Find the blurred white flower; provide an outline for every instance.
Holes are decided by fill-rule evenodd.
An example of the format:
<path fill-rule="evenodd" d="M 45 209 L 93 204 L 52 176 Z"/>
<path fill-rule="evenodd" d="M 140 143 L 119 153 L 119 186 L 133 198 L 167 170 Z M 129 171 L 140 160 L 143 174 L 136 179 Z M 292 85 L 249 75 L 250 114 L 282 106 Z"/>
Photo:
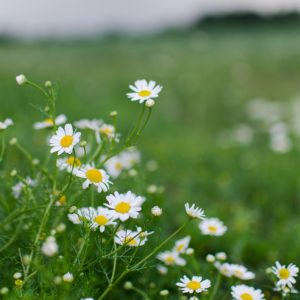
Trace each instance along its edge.
<path fill-rule="evenodd" d="M 40 129 L 53 127 L 54 126 L 54 122 L 52 118 L 50 118 L 43 120 L 44 121 L 34 123 L 33 127 L 38 130 Z M 67 117 L 63 114 L 59 115 L 55 118 L 55 125 L 58 126 L 63 124 L 67 121 Z"/>
<path fill-rule="evenodd" d="M 183 238 L 178 240 L 175 243 L 175 247 L 174 245 L 173 251 L 175 251 L 181 254 L 186 252 L 186 251 L 189 246 L 189 245 L 191 238 L 190 236 L 187 236 Z"/>
<path fill-rule="evenodd" d="M 159 206 L 155 206 L 151 208 L 151 212 L 153 216 L 158 216 L 162 215 L 162 208 L 158 207 Z"/>
<path fill-rule="evenodd" d="M 25 75 L 23 74 L 18 75 L 16 77 L 16 81 L 18 85 L 24 85 L 27 81 L 27 79 Z"/>
<path fill-rule="evenodd" d="M 7 129 L 8 127 L 13 125 L 13 123 L 12 119 L 8 118 L 6 119 L 2 122 L 0 122 L 0 131 L 3 130 Z"/>
<path fill-rule="evenodd" d="M 168 266 L 175 265 L 182 266 L 186 265 L 186 260 L 181 257 L 180 256 L 178 252 L 172 251 L 166 251 L 158 253 L 157 258 L 158 259 L 163 262 Z"/>
<path fill-rule="evenodd" d="M 204 235 L 220 236 L 225 235 L 223 234 L 227 231 L 227 227 L 223 224 L 223 222 L 216 218 L 208 218 L 199 223 L 199 228 Z"/>
<path fill-rule="evenodd" d="M 69 272 L 67 272 L 67 273 L 63 275 L 63 281 L 69 283 L 71 283 L 74 279 L 73 274 Z"/>
<path fill-rule="evenodd" d="M 57 254 L 58 252 L 58 245 L 57 245 L 55 237 L 51 236 L 48 236 L 45 241 L 42 245 L 41 250 L 44 255 L 51 257 Z"/>

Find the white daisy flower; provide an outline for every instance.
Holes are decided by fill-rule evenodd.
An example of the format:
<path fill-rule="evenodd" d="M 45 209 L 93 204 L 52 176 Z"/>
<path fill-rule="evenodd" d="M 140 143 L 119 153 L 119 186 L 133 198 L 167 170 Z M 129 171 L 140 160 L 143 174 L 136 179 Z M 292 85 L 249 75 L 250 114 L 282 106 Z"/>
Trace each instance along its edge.
<path fill-rule="evenodd" d="M 133 192 L 129 191 L 125 194 L 120 194 L 117 192 L 106 197 L 108 204 L 105 204 L 111 211 L 114 218 L 119 219 L 122 221 L 126 221 L 130 218 L 136 219 L 138 216 L 142 208 L 141 207 L 145 200 L 145 198 L 141 196 L 136 196 Z"/>
<path fill-rule="evenodd" d="M 69 283 L 71 283 L 74 279 L 74 277 L 72 273 L 69 272 L 63 275 L 63 281 Z"/>
<path fill-rule="evenodd" d="M 234 276 L 242 280 L 250 280 L 255 278 L 255 274 L 254 273 L 249 271 L 245 266 L 235 264 L 231 264 L 231 271 L 233 275 Z"/>
<path fill-rule="evenodd" d="M 37 130 L 45 128 L 48 128 L 53 127 L 54 123 L 54 120 L 52 118 L 48 118 L 44 120 L 39 122 L 34 123 L 33 128 Z M 67 117 L 63 114 L 59 114 L 55 119 L 55 125 L 59 126 L 60 125 L 64 124 L 67 120 Z"/>
<path fill-rule="evenodd" d="M 158 265 L 157 268 L 158 272 L 162 275 L 166 275 L 168 272 L 168 268 L 162 265 Z"/>
<path fill-rule="evenodd" d="M 60 127 L 57 130 L 55 134 L 50 139 L 50 146 L 52 147 L 50 151 L 51 153 L 58 152 L 58 156 L 59 155 L 65 152 L 66 153 L 71 154 L 75 145 L 79 143 L 81 134 L 80 132 L 74 132 L 71 124 L 66 124 L 64 128 Z"/>
<path fill-rule="evenodd" d="M 174 246 L 173 250 L 179 253 L 185 253 L 189 246 L 189 245 L 191 238 L 190 236 L 187 236 L 181 239 L 176 241 L 175 244 L 175 248 Z"/>
<path fill-rule="evenodd" d="M 117 135 L 116 130 L 114 126 L 110 124 L 107 124 L 103 123 L 100 128 L 99 128 L 95 131 L 96 137 L 96 142 L 99 144 L 101 141 L 101 134 L 104 138 L 105 137 L 110 140 L 114 140 L 113 139 L 117 142 L 119 142 L 118 133 Z"/>
<path fill-rule="evenodd" d="M 204 235 L 220 236 L 225 235 L 223 234 L 227 231 L 227 227 L 223 224 L 223 222 L 216 218 L 208 218 L 199 223 L 199 228 Z"/>
<path fill-rule="evenodd" d="M 178 252 L 172 251 L 163 251 L 165 252 L 158 253 L 157 258 L 158 259 L 163 262 L 168 266 L 175 265 L 182 266 L 186 265 L 186 260 L 180 257 Z"/>
<path fill-rule="evenodd" d="M 57 245 L 55 237 L 51 236 L 48 236 L 45 241 L 42 245 L 41 250 L 44 255 L 51 257 L 58 253 L 58 245 Z"/>
<path fill-rule="evenodd" d="M 193 219 L 202 219 L 202 221 L 205 217 L 204 212 L 201 208 L 195 206 L 193 203 L 191 207 L 189 203 L 185 203 L 185 210 L 188 216 Z"/>
<path fill-rule="evenodd" d="M 137 228 L 137 231 L 125 230 L 119 230 L 116 234 L 114 238 L 116 243 L 122 245 L 126 245 L 132 247 L 137 247 L 145 245 L 145 244 L 147 240 L 147 235 L 152 234 L 150 233 L 144 232 L 144 234 L 141 230 L 141 228 Z"/>
<path fill-rule="evenodd" d="M 75 121 L 74 124 L 77 128 L 84 130 L 85 129 L 95 130 L 99 130 L 103 123 L 103 121 L 98 119 L 91 119 L 93 120 L 85 119 L 80 119 L 82 120 Z"/>
<path fill-rule="evenodd" d="M 156 85 L 156 82 L 152 80 L 148 82 L 145 80 L 138 80 L 136 81 L 135 81 L 134 85 L 129 85 L 130 89 L 134 92 L 127 93 L 128 98 L 130 98 L 132 102 L 133 101 L 139 101 L 139 103 L 142 103 L 148 100 L 148 99 L 157 98 L 162 89 L 161 85 Z"/>
<path fill-rule="evenodd" d="M 12 193 L 15 199 L 18 199 L 21 195 L 26 185 L 31 186 L 29 187 L 33 187 L 37 185 L 37 180 L 34 180 L 29 177 L 26 177 L 25 180 L 26 184 L 25 183 L 21 181 L 16 184 L 13 186 L 12 187 Z"/>
<path fill-rule="evenodd" d="M 8 118 L 6 119 L 2 122 L 0 122 L 0 131 L 3 130 L 7 129 L 8 127 L 13 125 L 13 123 L 12 119 Z"/>
<path fill-rule="evenodd" d="M 209 279 L 204 280 L 203 281 L 201 276 L 192 276 L 192 278 L 190 280 L 187 276 L 183 276 L 180 280 L 181 281 L 175 284 L 180 288 L 180 290 L 184 293 L 191 293 L 189 294 L 195 293 L 199 293 L 204 292 L 208 290 L 209 287 L 210 289 L 211 283 Z"/>
<path fill-rule="evenodd" d="M 81 177 L 79 178 L 84 178 L 85 180 L 82 185 L 83 189 L 85 189 L 89 187 L 89 185 L 93 185 L 97 187 L 97 190 L 99 193 L 103 191 L 106 192 L 109 190 L 109 186 L 113 183 L 109 180 L 109 177 L 106 172 L 102 169 L 98 169 L 93 165 L 85 165 L 76 172 L 76 176 Z"/>
<path fill-rule="evenodd" d="M 81 165 L 81 160 L 76 157 L 72 156 L 69 156 L 69 157 L 58 159 L 57 160 L 57 167 L 61 170 L 67 170 L 67 172 L 71 173 L 73 169 L 73 173 L 75 174 L 78 171 Z"/>
<path fill-rule="evenodd" d="M 129 150 L 121 152 L 120 154 L 111 158 L 107 161 L 106 161 L 104 165 L 109 175 L 113 177 L 113 178 L 117 178 L 123 170 L 128 170 L 130 169 L 136 164 L 140 161 L 140 153 L 136 150 L 134 148 Z"/>
<path fill-rule="evenodd" d="M 90 219 L 91 223 L 91 228 L 95 230 L 95 229 L 99 228 L 100 232 L 104 232 L 106 226 L 116 225 L 116 222 L 114 222 L 114 218 L 111 215 L 110 211 L 106 208 L 102 207 L 98 207 L 98 208 L 93 210 L 91 214 L 88 218 Z"/>
<path fill-rule="evenodd" d="M 232 278 L 233 274 L 232 265 L 228 263 L 224 263 L 222 264 L 218 261 L 214 263 L 214 265 L 219 272 L 223 275 L 230 278 L 231 276 Z"/>
<path fill-rule="evenodd" d="M 68 214 L 68 219 L 74 224 L 82 224 L 85 222 L 87 222 L 92 219 L 92 218 L 95 214 L 94 208 L 88 208 L 82 207 L 84 208 L 76 209 L 78 210 L 74 213 L 72 213 Z"/>
<path fill-rule="evenodd" d="M 255 289 L 246 285 L 237 285 L 231 287 L 231 294 L 234 300 L 263 300 L 265 299 L 263 294 L 261 290 L 259 289 Z"/>
<path fill-rule="evenodd" d="M 292 264 L 292 263 L 287 266 L 286 265 L 282 265 L 277 261 L 276 260 L 275 266 L 272 267 L 272 271 L 276 276 L 278 279 L 277 285 L 280 286 L 287 286 L 292 289 L 292 285 L 296 283 L 296 281 L 295 277 L 297 277 L 299 270 L 299 269 L 296 265 Z"/>
<path fill-rule="evenodd" d="M 298 290 L 297 290 L 293 287 L 290 288 L 286 286 L 278 286 L 274 288 L 273 291 L 278 292 L 282 294 L 282 296 L 286 297 L 291 294 L 298 294 Z"/>

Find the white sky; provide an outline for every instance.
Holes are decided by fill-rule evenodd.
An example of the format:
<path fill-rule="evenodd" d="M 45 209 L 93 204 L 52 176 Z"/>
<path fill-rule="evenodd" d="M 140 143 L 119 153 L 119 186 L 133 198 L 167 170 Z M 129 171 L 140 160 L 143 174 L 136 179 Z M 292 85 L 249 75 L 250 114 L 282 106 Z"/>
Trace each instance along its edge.
<path fill-rule="evenodd" d="M 257 11 L 265 13 L 282 10 L 290 10 L 295 9 L 300 10 L 300 0 L 146 0 L 39 0 L 0 0 L 0 33 L 8 33 L 24 37 L 42 37 L 52 35 L 59 36 L 104 33 L 111 31 L 146 32 L 168 27 L 184 25 L 190 23 L 209 12 L 241 10 L 248 10 Z"/>

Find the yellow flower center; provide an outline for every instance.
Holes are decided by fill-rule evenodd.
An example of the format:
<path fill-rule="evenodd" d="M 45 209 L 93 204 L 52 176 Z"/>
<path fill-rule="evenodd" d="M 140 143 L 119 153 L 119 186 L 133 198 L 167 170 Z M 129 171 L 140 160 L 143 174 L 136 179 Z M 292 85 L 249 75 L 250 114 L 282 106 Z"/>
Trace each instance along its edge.
<path fill-rule="evenodd" d="M 123 166 L 122 165 L 120 162 L 116 162 L 115 164 L 115 168 L 118 170 L 121 170 Z"/>
<path fill-rule="evenodd" d="M 217 227 L 213 225 L 209 225 L 211 226 L 208 226 L 208 231 L 211 233 L 216 233 L 217 229 Z"/>
<path fill-rule="evenodd" d="M 175 260 L 173 256 L 169 256 L 165 258 L 165 262 L 168 264 L 172 264 L 176 261 Z"/>
<path fill-rule="evenodd" d="M 75 156 L 71 156 L 67 158 L 67 163 L 71 166 L 78 167 L 82 164 L 81 163 L 79 159 L 74 157 Z"/>
<path fill-rule="evenodd" d="M 178 252 L 182 251 L 184 248 L 184 244 L 181 244 L 177 246 L 176 249 Z"/>
<path fill-rule="evenodd" d="M 280 271 L 279 269 L 279 275 L 280 279 L 284 279 L 284 280 L 288 279 L 290 275 L 290 271 L 288 269 L 284 268 L 283 267 Z"/>
<path fill-rule="evenodd" d="M 61 146 L 65 148 L 66 148 L 72 145 L 73 141 L 73 136 L 67 135 L 65 135 L 60 141 Z"/>
<path fill-rule="evenodd" d="M 95 169 L 89 169 L 88 171 L 87 169 L 86 175 L 87 179 L 88 179 L 92 182 L 97 183 L 101 182 L 103 178 L 102 174 L 99 170 Z"/>
<path fill-rule="evenodd" d="M 187 288 L 194 290 L 194 291 L 199 289 L 200 287 L 201 289 L 201 283 L 197 281 L 192 281 L 188 282 L 186 286 L 187 286 Z"/>
<path fill-rule="evenodd" d="M 241 296 L 241 299 L 246 300 L 253 300 L 253 297 L 248 293 L 245 293 L 241 294 L 240 298 Z"/>
<path fill-rule="evenodd" d="M 49 125 L 53 125 L 54 123 L 53 119 L 51 118 L 47 118 L 49 119 L 44 120 L 44 124 L 45 123 Z"/>
<path fill-rule="evenodd" d="M 107 224 L 109 220 L 108 218 L 102 215 L 98 215 L 100 216 L 96 216 L 94 219 L 94 223 L 95 221 L 98 225 L 102 226 Z"/>
<path fill-rule="evenodd" d="M 102 133 L 106 135 L 109 135 L 113 133 L 114 131 L 113 127 L 103 127 L 105 128 L 101 128 L 100 131 Z"/>
<path fill-rule="evenodd" d="M 66 202 L 66 197 L 67 196 L 63 195 L 59 197 L 61 198 L 58 199 L 58 201 L 60 204 L 65 204 Z"/>
<path fill-rule="evenodd" d="M 115 207 L 115 211 L 122 214 L 128 213 L 131 207 L 129 203 L 125 202 L 122 202 L 118 203 Z"/>
<path fill-rule="evenodd" d="M 137 242 L 134 238 L 130 237 L 125 237 L 124 243 L 128 245 L 134 246 L 138 243 Z"/>
<path fill-rule="evenodd" d="M 147 97 L 151 95 L 151 91 L 147 90 L 142 90 L 138 92 L 138 95 L 141 97 Z"/>

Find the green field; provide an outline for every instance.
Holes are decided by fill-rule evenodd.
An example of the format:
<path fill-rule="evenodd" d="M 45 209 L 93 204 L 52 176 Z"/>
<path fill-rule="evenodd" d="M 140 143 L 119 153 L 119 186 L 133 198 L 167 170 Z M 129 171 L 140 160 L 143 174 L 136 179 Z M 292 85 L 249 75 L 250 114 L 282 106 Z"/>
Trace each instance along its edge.
<path fill-rule="evenodd" d="M 232 261 L 245 264 L 251 268 L 262 271 L 278 259 L 285 263 L 300 264 L 300 220 L 300 182 L 299 171 L 300 161 L 299 142 L 295 141 L 295 146 L 289 153 L 279 154 L 272 152 L 264 138 L 259 138 L 249 145 L 223 148 L 218 143 L 218 135 L 224 130 L 248 121 L 244 104 L 257 97 L 284 102 L 300 95 L 300 29 L 296 27 L 248 27 L 242 28 L 208 28 L 178 33 L 168 33 L 140 38 L 118 37 L 81 41 L 4 42 L 0 44 L 0 120 L 10 116 L 16 125 L 10 129 L 6 136 L 16 136 L 26 148 L 30 149 L 36 157 L 43 157 L 48 150 L 43 133 L 32 130 L 32 123 L 44 118 L 34 107 L 41 104 L 43 100 L 40 94 L 29 88 L 17 87 L 14 76 L 22 72 L 30 79 L 42 83 L 47 79 L 59 84 L 58 112 L 66 114 L 71 121 L 83 118 L 103 118 L 109 122 L 109 111 L 118 110 L 121 131 L 126 132 L 133 118 L 140 110 L 140 106 L 129 102 L 124 94 L 128 91 L 128 85 L 138 79 L 154 79 L 164 87 L 150 122 L 138 146 L 146 160 L 153 159 L 159 163 L 159 172 L 150 175 L 150 183 L 166 186 L 164 204 L 166 228 L 170 230 L 181 224 L 183 217 L 183 205 L 186 201 L 195 202 L 206 211 L 207 215 L 219 217 L 229 228 L 228 233 L 219 239 L 199 238 L 192 239 L 192 245 L 199 257 L 204 258 L 207 253 L 218 251 L 226 251 Z M 12 149 L 7 156 L 11 160 L 2 162 L 1 173 L 10 172 L 7 168 L 13 164 L 17 167 L 22 164 L 18 152 Z M 197 236 L 198 230 L 196 225 L 192 236 Z M 1 201 L 6 199 L 3 193 Z"/>

